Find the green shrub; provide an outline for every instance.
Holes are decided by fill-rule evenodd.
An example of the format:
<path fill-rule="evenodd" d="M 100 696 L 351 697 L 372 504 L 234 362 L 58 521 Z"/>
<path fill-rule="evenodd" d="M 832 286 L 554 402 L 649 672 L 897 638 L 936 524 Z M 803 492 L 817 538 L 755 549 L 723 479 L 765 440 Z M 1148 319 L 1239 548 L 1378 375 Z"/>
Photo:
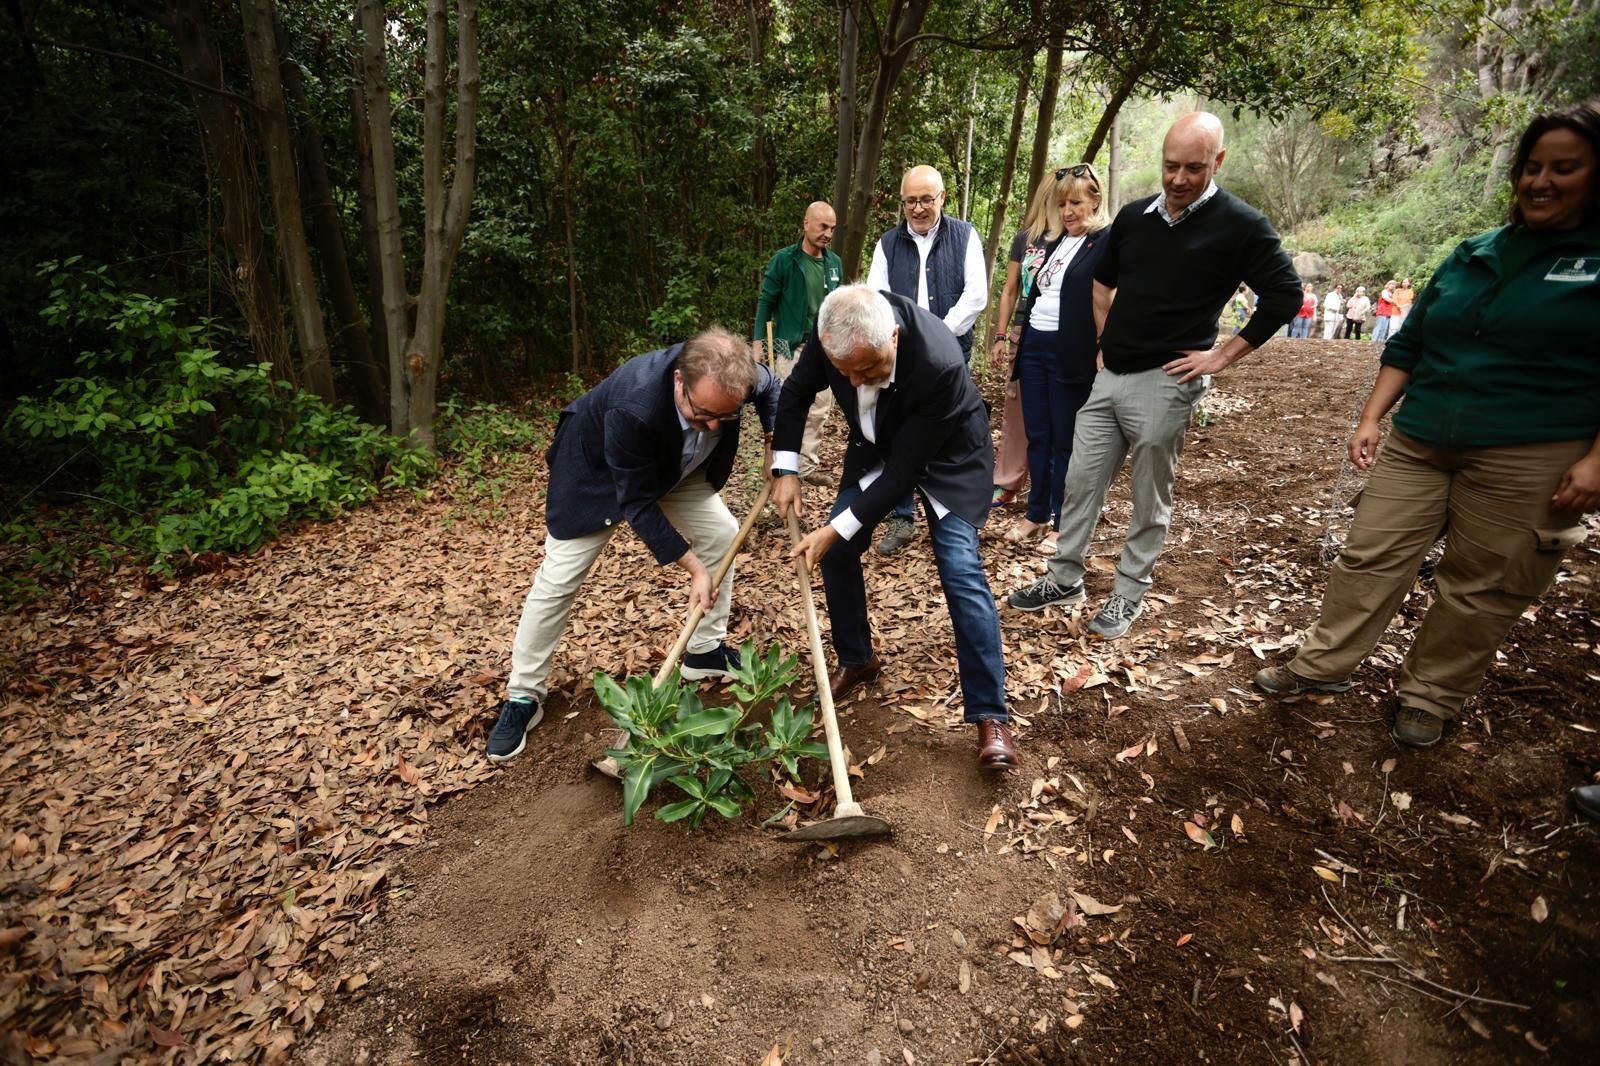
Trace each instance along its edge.
<path fill-rule="evenodd" d="M 686 819 L 692 830 L 712 811 L 733 819 L 757 796 L 750 784 L 740 776 L 741 769 L 776 763 L 798 780 L 801 758 L 827 758 L 825 747 L 807 740 L 814 726 L 811 706 L 795 711 L 787 695 L 777 696 L 767 729 L 749 719 L 753 710 L 793 683 L 797 673 L 797 657 L 784 657 L 775 642 L 762 657 L 751 640 L 745 642 L 730 690 L 737 703 L 730 707 L 704 707 L 694 686 L 682 684 L 677 671 L 658 689 L 649 677 L 632 676 L 621 686 L 601 672 L 594 676 L 594 689 L 605 710 L 628 737 L 627 745 L 607 752 L 623 769 L 623 823 L 629 826 L 653 787 L 665 781 L 688 797 L 660 807 L 655 816 L 666 823 Z"/>
<path fill-rule="evenodd" d="M 199 553 L 252 550 L 294 520 L 327 518 L 376 494 L 386 470 L 389 483 L 412 484 L 427 475 L 432 461 L 344 408 L 336 409 L 271 377 L 266 364 L 235 364 L 222 353 L 233 338 L 213 322 L 184 324 L 175 301 L 119 291 L 102 268 L 91 269 L 69 260 L 43 264 L 52 289 L 41 317 L 85 347 L 75 360 L 78 375 L 61 380 L 48 396 L 20 399 L 0 430 L 26 470 L 47 471 L 43 479 L 20 492 L 0 533 L 12 545 L 42 544 L 66 533 L 52 511 L 37 509 L 36 504 L 59 495 L 86 505 L 106 536 L 161 573 L 169 573 Z"/>

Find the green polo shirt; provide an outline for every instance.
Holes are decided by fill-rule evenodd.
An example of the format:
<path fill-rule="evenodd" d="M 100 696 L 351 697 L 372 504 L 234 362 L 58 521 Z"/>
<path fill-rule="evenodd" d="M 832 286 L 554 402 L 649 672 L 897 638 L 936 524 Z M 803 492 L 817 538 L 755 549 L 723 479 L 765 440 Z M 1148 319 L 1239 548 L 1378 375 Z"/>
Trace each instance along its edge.
<path fill-rule="evenodd" d="M 1439 268 L 1382 354 L 1381 363 L 1410 372 L 1403 403 L 1393 416 L 1394 427 L 1425 444 L 1448 450 L 1587 439 L 1600 435 L 1600 224 L 1547 234 L 1517 226 L 1505 226 L 1465 240 Z"/>

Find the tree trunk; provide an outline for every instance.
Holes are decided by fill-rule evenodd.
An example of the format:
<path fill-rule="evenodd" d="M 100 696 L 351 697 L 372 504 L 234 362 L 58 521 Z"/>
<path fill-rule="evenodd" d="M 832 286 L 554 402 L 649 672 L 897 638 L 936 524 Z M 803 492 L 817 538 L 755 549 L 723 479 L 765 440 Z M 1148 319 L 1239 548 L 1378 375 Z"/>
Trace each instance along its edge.
<path fill-rule="evenodd" d="M 305 232 L 296 164 L 290 136 L 273 30 L 275 0 L 240 0 L 245 43 L 263 143 L 266 149 L 278 248 L 289 290 L 291 310 L 301 357 L 302 380 L 305 387 L 330 404 L 335 400 L 328 344 Z"/>
<path fill-rule="evenodd" d="M 992 277 L 999 243 L 1002 236 L 1013 183 L 1032 70 L 1032 58 L 1028 57 L 1019 74 L 1000 187 L 995 203 L 994 212 L 985 246 L 985 258 L 988 272 Z"/>
<path fill-rule="evenodd" d="M 857 76 L 857 63 L 859 44 L 858 0 L 841 0 L 841 14 L 839 40 L 839 109 L 835 187 L 833 201 L 837 213 L 841 218 L 847 210 L 853 172 L 855 135 Z"/>
<path fill-rule="evenodd" d="M 362 66 L 358 58 L 351 93 L 352 132 L 358 170 L 359 212 L 363 251 L 366 261 L 366 292 L 367 316 L 372 325 L 368 335 L 373 357 L 383 384 L 384 412 L 390 411 L 390 359 L 383 299 L 383 280 L 382 259 L 378 235 L 376 185 L 374 178 L 372 142 L 368 120 Z"/>
<path fill-rule="evenodd" d="M 437 382 L 443 359 L 442 347 L 449 279 L 468 221 L 475 179 L 475 130 L 480 82 L 478 62 L 477 0 L 458 0 L 455 150 L 453 180 L 447 184 L 444 175 L 448 27 L 445 0 L 428 0 L 424 119 L 424 258 L 415 332 L 406 355 L 411 431 L 419 447 L 434 450 L 433 422 L 436 408 Z"/>
<path fill-rule="evenodd" d="M 753 206 L 763 211 L 770 206 L 775 182 L 775 163 L 771 141 L 767 128 L 767 92 L 763 73 L 766 37 L 772 19 L 771 0 L 747 0 L 750 39 L 749 54 L 752 75 L 756 82 L 752 110 L 755 127 L 754 155 L 752 174 Z"/>
<path fill-rule="evenodd" d="M 1041 87 L 1041 95 L 1031 156 L 1029 178 L 1025 202 L 1030 202 L 1043 176 L 1049 161 L 1049 155 L 1063 59 L 1064 46 L 1061 37 L 1056 37 L 1049 43 L 1044 81 Z"/>
<path fill-rule="evenodd" d="M 1123 106 L 1145 72 L 1145 67 L 1140 63 L 1135 63 L 1127 70 L 1108 101 L 1096 126 L 1083 152 L 1082 161 L 1092 163 L 1098 154 Z"/>
<path fill-rule="evenodd" d="M 281 63 L 280 72 L 287 101 L 292 108 L 299 149 L 301 175 L 323 278 L 339 323 L 338 337 L 356 386 L 359 411 L 367 420 L 380 425 L 385 422 L 386 402 L 383 377 L 372 351 L 368 330 L 352 278 L 341 223 L 325 161 L 320 130 L 309 108 L 299 66 L 289 58 L 290 44 L 280 19 L 274 19 L 275 40 Z"/>
<path fill-rule="evenodd" d="M 977 92 L 977 72 L 973 72 L 968 102 L 968 113 L 962 173 L 961 219 L 970 221 L 972 156 Z"/>
<path fill-rule="evenodd" d="M 1120 112 L 1112 121 L 1108 144 L 1108 161 L 1106 170 L 1105 205 L 1108 213 L 1114 217 L 1121 206 L 1121 188 L 1125 161 L 1121 141 L 1121 124 Z"/>
<path fill-rule="evenodd" d="M 378 256 L 373 265 L 381 280 L 384 330 L 388 355 L 390 391 L 390 432 L 407 439 L 411 430 L 406 392 L 405 355 L 411 329 L 399 213 L 390 92 L 386 63 L 387 21 L 382 0 L 359 0 L 357 14 L 363 37 L 362 58 L 363 84 L 371 149 Z"/>
<path fill-rule="evenodd" d="M 444 179 L 448 26 L 444 0 L 427 0 L 423 148 L 424 255 L 414 323 L 409 322 L 400 230 L 392 122 L 386 66 L 387 24 L 382 0 L 359 0 L 358 16 L 363 38 L 362 64 L 372 147 L 386 326 L 389 339 L 391 374 L 391 432 L 404 437 L 412 446 L 432 451 L 435 445 L 433 430 L 449 278 L 465 232 L 475 183 L 475 133 L 479 91 L 477 0 L 459 0 L 457 21 L 456 122 L 452 181 Z"/>
<path fill-rule="evenodd" d="M 919 34 L 930 0 L 894 0 L 887 20 L 877 76 L 874 80 L 853 166 L 852 187 L 848 202 L 846 230 L 841 255 L 844 277 L 856 277 L 859 271 L 885 133 L 888 107 L 900 78 L 915 52 L 916 42 L 909 39 Z"/>
<path fill-rule="evenodd" d="M 247 139 L 242 118 L 232 101 L 218 94 L 191 90 L 222 206 L 222 238 L 234 261 L 225 273 L 248 328 L 256 361 L 271 364 L 275 378 L 297 384 L 297 376 L 283 324 L 282 308 L 262 227 L 255 173 L 246 154 Z M 176 41 L 184 74 L 193 81 L 223 89 L 224 81 L 220 57 L 211 42 L 203 0 L 172 0 L 163 19 Z"/>

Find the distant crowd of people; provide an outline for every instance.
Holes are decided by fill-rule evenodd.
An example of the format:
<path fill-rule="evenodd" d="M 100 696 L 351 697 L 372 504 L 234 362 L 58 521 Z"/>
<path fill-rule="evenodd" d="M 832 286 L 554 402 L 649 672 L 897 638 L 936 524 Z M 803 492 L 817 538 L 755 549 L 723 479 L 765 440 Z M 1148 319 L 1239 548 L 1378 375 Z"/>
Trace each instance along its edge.
<path fill-rule="evenodd" d="M 1343 284 L 1333 284 L 1319 300 L 1312 283 L 1303 283 L 1300 308 L 1286 328 L 1289 339 L 1309 339 L 1314 336 L 1320 319 L 1321 336 L 1324 340 L 1347 339 L 1362 340 L 1367 323 L 1374 323 L 1368 340 L 1382 344 L 1399 331 L 1417 297 L 1411 279 L 1407 277 L 1402 280 L 1391 279 L 1383 285 L 1376 300 L 1371 298 L 1366 287 L 1359 284 L 1347 298 Z M 1254 310 L 1255 295 L 1242 284 L 1231 299 L 1230 308 L 1235 333 L 1239 332 Z"/>

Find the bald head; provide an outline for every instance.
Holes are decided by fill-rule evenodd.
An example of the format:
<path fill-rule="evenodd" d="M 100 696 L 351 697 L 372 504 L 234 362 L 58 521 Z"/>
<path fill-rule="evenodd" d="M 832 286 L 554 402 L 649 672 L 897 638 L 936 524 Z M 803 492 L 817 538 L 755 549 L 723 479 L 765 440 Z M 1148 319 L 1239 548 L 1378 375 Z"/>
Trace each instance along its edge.
<path fill-rule="evenodd" d="M 1193 112 L 1180 118 L 1170 127 L 1163 141 L 1162 180 L 1168 214 L 1176 215 L 1197 200 L 1211 184 L 1225 157 L 1223 125 L 1218 117 L 1208 112 Z"/>
<path fill-rule="evenodd" d="M 940 172 L 932 166 L 918 165 L 907 171 L 901 183 L 902 202 L 909 226 L 919 234 L 927 234 L 937 222 L 945 199 L 944 183 Z"/>
<path fill-rule="evenodd" d="M 836 215 L 834 210 L 827 202 L 815 201 L 808 206 L 803 219 L 802 251 L 814 258 L 822 255 L 824 250 L 831 244 L 836 226 Z"/>

